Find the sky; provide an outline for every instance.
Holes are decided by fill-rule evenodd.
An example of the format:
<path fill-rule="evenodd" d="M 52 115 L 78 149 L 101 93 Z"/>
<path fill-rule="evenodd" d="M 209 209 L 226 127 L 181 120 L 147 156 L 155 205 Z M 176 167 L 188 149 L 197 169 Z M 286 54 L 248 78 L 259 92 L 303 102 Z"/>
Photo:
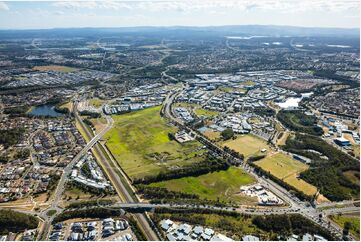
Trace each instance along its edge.
<path fill-rule="evenodd" d="M 98 27 L 158 26 L 208 26 L 257 24 L 258 25 L 280 25 L 314 27 L 360 28 L 360 0 L 153 0 L 81 1 L 0 1 L 0 29 L 32 29 L 55 28 Z"/>

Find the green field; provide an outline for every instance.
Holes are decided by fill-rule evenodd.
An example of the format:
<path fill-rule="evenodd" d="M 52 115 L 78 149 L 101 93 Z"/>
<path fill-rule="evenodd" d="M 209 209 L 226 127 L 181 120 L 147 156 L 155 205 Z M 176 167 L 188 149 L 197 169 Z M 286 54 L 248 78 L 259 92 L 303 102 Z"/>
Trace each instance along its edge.
<path fill-rule="evenodd" d="M 210 173 L 196 177 L 187 177 L 165 181 L 149 184 L 153 187 L 158 187 L 167 188 L 168 190 L 198 195 L 200 198 L 205 199 L 215 200 L 220 199 L 221 201 L 232 202 L 245 202 L 248 204 L 253 203 L 257 201 L 252 198 L 243 196 L 240 193 L 240 186 L 249 184 L 255 182 L 255 179 L 239 168 L 232 167 L 225 171 L 221 171 Z"/>
<path fill-rule="evenodd" d="M 351 226 L 350 233 L 358 240 L 360 240 L 360 219 L 359 214 L 354 215 L 356 216 L 350 215 L 345 215 L 347 214 L 339 216 L 339 215 L 334 216 L 330 216 L 330 218 L 342 228 L 343 228 L 345 223 L 348 222 L 352 223 L 351 224 Z"/>
<path fill-rule="evenodd" d="M 219 114 L 219 112 L 217 111 L 215 111 L 204 109 L 199 105 L 198 104 L 190 103 L 181 102 L 174 105 L 177 107 L 184 107 L 193 110 L 194 113 L 198 116 L 215 116 Z"/>
<path fill-rule="evenodd" d="M 93 98 L 89 100 L 89 104 L 96 108 L 98 108 L 102 106 L 104 102 L 105 101 L 98 98 Z"/>
<path fill-rule="evenodd" d="M 128 175 L 133 178 L 141 178 L 148 175 L 155 175 L 162 171 L 179 167 L 188 164 L 204 160 L 202 145 L 195 141 L 189 142 L 184 144 L 180 144 L 175 141 L 171 141 L 168 136 L 168 133 L 173 133 L 177 131 L 175 127 L 169 124 L 166 119 L 162 118 L 159 113 L 162 107 L 158 106 L 126 114 L 113 116 L 114 122 L 114 126 L 104 137 L 107 146 L 118 162 Z"/>
<path fill-rule="evenodd" d="M 219 112 L 205 109 L 201 108 L 196 108 L 195 107 L 194 112 L 197 116 L 215 116 L 219 114 Z"/>
<path fill-rule="evenodd" d="M 33 67 L 34 70 L 43 71 L 50 71 L 65 72 L 63 73 L 70 72 L 74 72 L 79 70 L 80 69 L 71 67 L 63 66 L 53 65 L 49 65 L 47 66 L 37 66 Z"/>
<path fill-rule="evenodd" d="M 308 169 L 307 165 L 299 161 L 293 159 L 285 154 L 281 153 L 277 153 L 268 156 L 265 158 L 254 163 L 263 169 L 263 170 L 268 171 L 273 175 L 287 183 L 292 186 L 308 195 L 314 195 L 317 191 L 316 187 L 315 187 L 301 179 L 298 178 L 299 173 Z"/>
<path fill-rule="evenodd" d="M 270 149 L 266 142 L 263 140 L 253 135 L 242 135 L 237 137 L 237 138 L 233 140 L 233 139 L 228 140 L 221 143 L 222 146 L 226 146 L 242 154 L 247 158 L 253 155 L 256 155 L 261 154 L 261 149 L 265 148 L 268 151 Z"/>

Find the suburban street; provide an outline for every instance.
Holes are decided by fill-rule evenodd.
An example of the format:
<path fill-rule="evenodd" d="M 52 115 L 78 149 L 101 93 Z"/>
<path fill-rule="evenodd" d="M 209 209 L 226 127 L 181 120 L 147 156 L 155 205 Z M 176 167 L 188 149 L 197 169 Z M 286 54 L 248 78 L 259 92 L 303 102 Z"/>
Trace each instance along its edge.
<path fill-rule="evenodd" d="M 342 229 L 334 223 L 331 223 L 329 218 L 325 216 L 320 217 L 321 211 L 313 207 L 307 202 L 303 202 L 290 193 L 285 189 L 271 180 L 257 174 L 252 167 L 251 167 L 244 162 L 240 160 L 241 167 L 246 171 L 256 178 L 258 182 L 275 194 L 289 205 L 288 209 L 280 208 L 275 208 L 271 209 L 266 212 L 257 210 L 249 211 L 238 209 L 239 212 L 245 213 L 249 212 L 251 214 L 274 214 L 295 213 L 299 213 L 335 234 L 338 238 L 342 238 Z M 200 142 L 205 143 L 213 149 L 219 151 L 222 155 L 226 155 L 232 158 L 232 154 L 228 153 L 210 141 L 204 136 L 197 133 L 190 128 L 185 126 L 184 123 L 173 115 L 171 106 L 175 99 L 184 89 L 171 93 L 164 102 L 163 113 L 164 111 L 165 116 L 172 120 L 176 124 L 181 127 L 184 128 L 193 133 Z M 359 207 L 354 207 L 352 201 L 347 201 L 350 202 L 345 204 L 351 204 L 351 207 L 342 209 L 332 208 L 336 203 L 330 203 L 328 204 L 331 208 L 326 215 L 350 211 L 359 211 Z"/>

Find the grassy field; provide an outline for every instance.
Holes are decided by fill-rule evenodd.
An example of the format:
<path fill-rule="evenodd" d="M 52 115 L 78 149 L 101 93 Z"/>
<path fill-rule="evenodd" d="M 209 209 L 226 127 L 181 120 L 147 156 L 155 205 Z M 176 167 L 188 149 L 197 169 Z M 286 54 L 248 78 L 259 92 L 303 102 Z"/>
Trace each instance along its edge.
<path fill-rule="evenodd" d="M 219 114 L 219 112 L 210 110 L 204 109 L 199 105 L 198 104 L 190 103 L 180 102 L 182 103 L 176 103 L 175 106 L 178 107 L 183 107 L 187 108 L 192 109 L 194 113 L 198 116 L 215 116 Z"/>
<path fill-rule="evenodd" d="M 359 179 L 360 173 L 356 171 L 347 171 L 343 172 L 343 173 L 349 180 L 355 184 L 360 185 L 360 181 Z"/>
<path fill-rule="evenodd" d="M 246 82 L 241 82 L 242 85 L 253 86 L 257 84 L 253 81 L 244 81 Z"/>
<path fill-rule="evenodd" d="M 316 187 L 315 187 L 301 179 L 298 178 L 299 173 L 303 171 L 308 169 L 307 165 L 299 161 L 293 159 L 285 154 L 281 153 L 275 153 L 277 154 L 270 155 L 263 159 L 254 163 L 263 169 L 263 170 L 268 171 L 273 175 L 291 185 L 292 186 L 308 195 L 314 195 L 317 191 Z"/>
<path fill-rule="evenodd" d="M 73 104 L 71 103 L 73 102 L 68 102 L 63 104 L 59 107 L 62 108 L 69 108 L 67 109 L 71 112 Z"/>
<path fill-rule="evenodd" d="M 219 114 L 219 112 L 210 110 L 208 110 L 201 108 L 196 108 L 195 107 L 194 112 L 197 116 L 215 116 Z"/>
<path fill-rule="evenodd" d="M 351 224 L 351 226 L 350 233 L 358 240 L 360 240 L 360 218 L 359 214 L 349 214 L 351 215 L 343 214 L 345 215 L 337 216 L 339 215 L 334 216 L 330 216 L 331 219 L 341 227 L 343 228 L 345 223 L 348 222 L 352 223 Z"/>
<path fill-rule="evenodd" d="M 168 136 L 168 133 L 173 133 L 177 131 L 175 127 L 171 125 L 163 118 L 159 114 L 161 107 L 158 106 L 126 114 L 112 116 L 115 122 L 113 127 L 104 137 L 107 146 L 114 156 L 120 165 L 130 177 L 139 178 L 149 175 L 155 175 L 161 171 L 163 171 L 199 161 L 204 160 L 202 145 L 196 141 L 180 144 L 175 141 L 171 141 Z"/>
<path fill-rule="evenodd" d="M 269 147 L 265 141 L 253 135 L 248 134 L 250 135 L 242 135 L 238 136 L 235 140 L 231 139 L 226 141 L 222 141 L 221 145 L 224 146 L 228 146 L 229 148 L 234 150 L 242 154 L 247 158 L 253 155 L 256 155 L 261 153 L 261 149 L 265 148 L 269 151 Z"/>
<path fill-rule="evenodd" d="M 220 136 L 220 132 L 215 131 L 211 130 L 208 130 L 204 132 L 204 134 L 208 139 L 212 140 L 216 140 L 220 139 L 221 135 Z"/>
<path fill-rule="evenodd" d="M 231 92 L 238 92 L 245 93 L 248 91 L 245 89 L 240 88 L 228 87 L 221 87 L 217 89 L 219 90 L 219 91 L 228 93 Z M 242 82 L 241 84 L 243 84 Z"/>
<path fill-rule="evenodd" d="M 74 72 L 80 69 L 64 66 L 53 65 L 49 65 L 47 66 L 37 66 L 33 67 L 33 70 L 44 71 L 49 71 L 66 72 Z"/>
<path fill-rule="evenodd" d="M 103 117 L 99 117 L 101 118 L 93 118 L 89 120 L 92 122 L 92 123 L 95 129 L 96 133 L 98 133 L 106 127 L 107 122 L 105 118 Z"/>
<path fill-rule="evenodd" d="M 98 108 L 102 106 L 104 102 L 104 101 L 98 98 L 93 98 L 89 100 L 89 104 L 96 108 Z"/>
<path fill-rule="evenodd" d="M 198 195 L 200 198 L 214 200 L 220 199 L 221 201 L 241 203 L 253 204 L 257 201 L 253 198 L 242 196 L 240 193 L 240 186 L 249 184 L 255 182 L 255 179 L 239 168 L 232 167 L 225 171 L 221 171 L 210 173 L 196 177 L 187 177 L 154 183 L 149 185 L 153 187 L 158 187 L 167 188 L 168 190 L 188 193 Z"/>

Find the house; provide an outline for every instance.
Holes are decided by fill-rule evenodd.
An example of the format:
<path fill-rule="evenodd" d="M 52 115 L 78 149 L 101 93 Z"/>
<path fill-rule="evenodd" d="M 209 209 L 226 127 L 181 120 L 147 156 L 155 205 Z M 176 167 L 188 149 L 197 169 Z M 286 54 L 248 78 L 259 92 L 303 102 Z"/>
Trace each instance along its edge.
<path fill-rule="evenodd" d="M 198 236 L 203 233 L 203 229 L 204 230 L 202 226 L 195 226 L 193 229 L 193 233 Z"/>
<path fill-rule="evenodd" d="M 192 230 L 192 226 L 191 226 L 188 224 L 182 224 L 178 227 L 178 231 L 186 235 L 189 235 Z"/>
<path fill-rule="evenodd" d="M 214 235 L 211 239 L 211 241 L 233 241 L 232 239 L 222 234 L 216 234 L 218 235 Z"/>
<path fill-rule="evenodd" d="M 350 146 L 351 145 L 350 141 L 344 138 L 341 137 L 339 138 L 334 139 L 334 142 L 338 145 L 342 147 L 346 146 Z"/>
<path fill-rule="evenodd" d="M 260 239 L 258 237 L 250 235 L 247 235 L 242 237 L 242 241 L 260 241 Z"/>
<path fill-rule="evenodd" d="M 73 232 L 70 234 L 70 240 L 73 241 L 78 241 L 79 237 L 79 233 Z"/>
<path fill-rule="evenodd" d="M 166 237 L 167 237 L 168 241 L 176 241 L 177 240 L 173 235 L 173 234 L 168 233 Z"/>
<path fill-rule="evenodd" d="M 307 233 L 302 236 L 302 241 L 313 241 L 313 236 L 311 234 Z"/>
<path fill-rule="evenodd" d="M 314 235 L 314 240 L 319 241 L 326 241 L 328 240 L 323 237 L 319 235 Z"/>
<path fill-rule="evenodd" d="M 169 228 L 172 227 L 173 223 L 174 222 L 168 219 L 166 220 L 162 220 L 161 223 L 161 227 L 164 231 L 168 231 Z"/>

